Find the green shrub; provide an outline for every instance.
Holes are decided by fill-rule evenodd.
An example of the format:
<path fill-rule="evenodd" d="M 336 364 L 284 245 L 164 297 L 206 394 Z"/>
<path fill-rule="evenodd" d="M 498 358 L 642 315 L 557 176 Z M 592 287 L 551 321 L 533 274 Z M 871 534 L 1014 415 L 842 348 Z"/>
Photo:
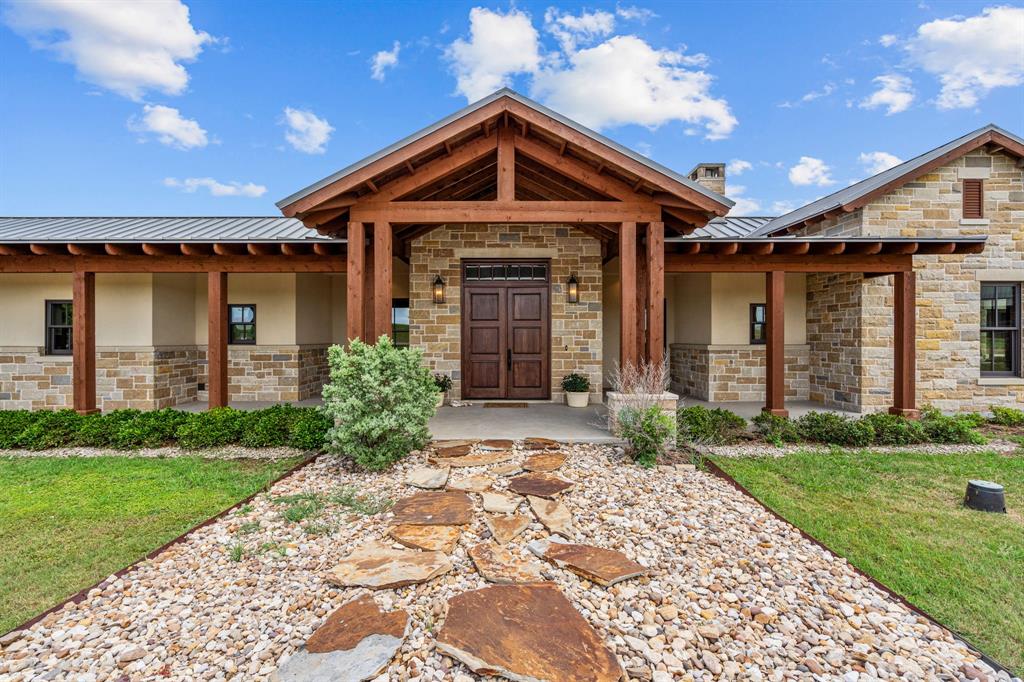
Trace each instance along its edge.
<path fill-rule="evenodd" d="M 671 418 L 663 412 L 659 405 L 643 408 L 625 407 L 618 413 L 617 418 L 620 434 L 629 444 L 629 452 L 634 461 L 645 467 L 651 467 L 655 465 L 658 456 L 664 453 L 667 443 L 672 436 L 673 426 Z"/>
<path fill-rule="evenodd" d="M 873 442 L 875 434 L 871 424 L 862 420 L 856 420 L 837 414 L 829 412 L 815 412 L 811 411 L 796 420 L 796 429 L 801 439 L 808 441 L 844 446 L 861 447 L 869 445 Z"/>
<path fill-rule="evenodd" d="M 75 444 L 78 431 L 85 418 L 72 410 L 66 410 L 39 412 L 35 418 L 18 437 L 16 446 L 36 450 L 64 447 Z"/>
<path fill-rule="evenodd" d="M 291 425 L 288 440 L 288 444 L 292 447 L 304 450 L 321 450 L 325 447 L 328 432 L 333 424 L 332 419 L 320 408 L 303 408 Z"/>
<path fill-rule="evenodd" d="M 921 411 L 921 424 L 928 442 L 951 444 L 983 444 L 987 440 L 976 430 L 972 419 L 963 415 L 947 416 L 942 414 L 938 409 L 928 407 Z"/>
<path fill-rule="evenodd" d="M 993 416 L 991 419 L 992 423 L 1008 427 L 1024 426 L 1024 410 L 1010 407 L 1004 407 L 992 405 L 991 409 Z"/>
<path fill-rule="evenodd" d="M 761 435 L 765 440 L 775 445 L 799 442 L 800 438 L 799 433 L 794 422 L 785 417 L 763 412 L 751 419 L 757 433 Z"/>
<path fill-rule="evenodd" d="M 697 442 L 718 445 L 734 442 L 746 430 L 747 422 L 742 417 L 722 408 L 709 409 L 702 406 L 693 406 L 678 410 L 677 417 L 679 438 L 681 442 Z"/>
<path fill-rule="evenodd" d="M 979 428 L 987 423 L 987 419 L 981 414 L 977 412 L 968 412 L 957 415 L 960 419 L 964 420 L 974 428 Z"/>
<path fill-rule="evenodd" d="M 284 446 L 288 444 L 292 426 L 299 416 L 299 410 L 291 405 L 284 404 L 246 413 L 245 428 L 240 440 L 242 446 L 254 448 Z"/>
<path fill-rule="evenodd" d="M 435 385 L 438 391 L 442 393 L 446 393 L 451 390 L 453 383 L 450 375 L 442 373 L 434 373 L 433 377 Z"/>
<path fill-rule="evenodd" d="M 225 407 L 202 412 L 190 413 L 177 430 L 176 436 L 180 447 L 187 449 L 196 449 L 218 447 L 239 443 L 248 420 L 244 412 Z"/>
<path fill-rule="evenodd" d="M 0 411 L 0 449 L 9 449 L 20 447 L 20 437 L 35 420 L 40 413 L 34 413 L 28 410 L 12 410 L 8 411 Z"/>
<path fill-rule="evenodd" d="M 383 469 L 415 450 L 424 447 L 429 439 L 428 420 L 436 413 L 437 391 L 431 372 L 423 364 L 421 350 L 395 348 L 390 339 L 384 336 L 373 346 L 354 340 L 347 349 L 335 345 L 329 349 L 330 383 L 324 386 L 323 393 L 326 413 L 338 423 L 330 429 L 328 449 L 351 458 L 362 467 L 374 470 Z"/>
<path fill-rule="evenodd" d="M 883 412 L 879 412 L 866 415 L 861 418 L 862 422 L 869 424 L 874 432 L 874 443 L 880 445 L 901 446 L 922 443 L 928 439 L 919 420 L 910 420 L 900 415 L 896 415 Z"/>
<path fill-rule="evenodd" d="M 567 392 L 589 393 L 590 389 L 590 381 L 588 376 L 577 373 L 571 373 L 562 378 L 561 384 L 562 389 Z"/>

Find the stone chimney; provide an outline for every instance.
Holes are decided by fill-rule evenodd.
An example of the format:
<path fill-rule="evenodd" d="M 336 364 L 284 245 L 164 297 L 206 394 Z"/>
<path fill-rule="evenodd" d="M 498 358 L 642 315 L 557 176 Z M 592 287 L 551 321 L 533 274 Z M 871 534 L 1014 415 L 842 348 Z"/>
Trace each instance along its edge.
<path fill-rule="evenodd" d="M 725 189 L 726 163 L 700 163 L 691 170 L 689 174 L 690 179 L 719 194 L 724 195 Z"/>

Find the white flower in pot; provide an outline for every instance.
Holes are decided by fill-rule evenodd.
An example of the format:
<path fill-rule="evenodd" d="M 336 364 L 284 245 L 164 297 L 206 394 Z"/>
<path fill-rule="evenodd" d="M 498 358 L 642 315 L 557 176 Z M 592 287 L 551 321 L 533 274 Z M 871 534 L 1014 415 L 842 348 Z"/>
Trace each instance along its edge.
<path fill-rule="evenodd" d="M 587 407 L 589 401 L 590 385 L 590 381 L 588 376 L 577 373 L 571 373 L 563 378 L 562 383 L 562 387 L 565 392 L 567 404 L 571 407 L 576 408 L 582 408 Z"/>
<path fill-rule="evenodd" d="M 434 381 L 438 390 L 437 407 L 439 408 L 443 406 L 446 400 L 448 392 L 449 392 L 452 386 L 452 380 L 449 375 L 441 373 L 434 373 Z"/>

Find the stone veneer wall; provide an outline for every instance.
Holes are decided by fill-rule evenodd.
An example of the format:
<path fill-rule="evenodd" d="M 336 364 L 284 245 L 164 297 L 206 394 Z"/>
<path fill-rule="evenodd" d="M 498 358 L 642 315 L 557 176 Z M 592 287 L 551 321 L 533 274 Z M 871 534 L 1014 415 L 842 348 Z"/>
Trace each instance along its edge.
<path fill-rule="evenodd" d="M 17 409 L 58 409 L 72 406 L 72 360 L 70 356 L 45 356 L 42 348 L 24 347 L 0 348 L 0 409 L 10 410 Z"/>
<path fill-rule="evenodd" d="M 443 226 L 414 241 L 411 248 L 410 273 L 410 345 L 422 349 L 427 363 L 433 371 L 451 374 L 453 381 L 452 396 L 461 397 L 461 259 L 480 256 L 519 258 L 528 257 L 522 249 L 551 251 L 551 365 L 552 401 L 562 401 L 561 378 L 570 371 L 589 375 L 593 389 L 591 401 L 601 402 L 602 362 L 602 280 L 600 243 L 572 227 L 548 225 L 510 225 L 454 224 Z M 433 304 L 431 296 L 433 280 L 439 273 L 447 284 L 445 305 Z M 565 283 L 573 272 L 579 280 L 580 303 L 568 304 L 565 298 Z"/>
<path fill-rule="evenodd" d="M 319 396 L 323 385 L 329 375 L 326 352 L 328 345 L 281 345 L 229 346 L 228 388 L 229 401 L 248 402 L 254 401 L 277 402 L 291 402 Z M 205 385 L 208 380 L 206 357 L 206 347 L 199 348 L 198 380 Z M 208 390 L 198 391 L 199 400 L 208 400 Z"/>
<path fill-rule="evenodd" d="M 692 344 L 672 344 L 670 350 L 670 368 L 673 391 L 699 399 L 715 402 L 742 401 L 765 401 L 765 346 L 749 345 L 723 346 Z M 810 392 L 809 369 L 810 346 L 790 344 L 785 347 L 785 397 L 789 400 L 807 400 Z"/>

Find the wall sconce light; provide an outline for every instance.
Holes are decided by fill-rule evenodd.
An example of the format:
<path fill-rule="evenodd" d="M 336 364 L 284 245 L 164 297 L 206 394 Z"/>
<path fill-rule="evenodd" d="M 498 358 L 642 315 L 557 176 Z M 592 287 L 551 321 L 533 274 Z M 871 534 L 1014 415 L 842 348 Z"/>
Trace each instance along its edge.
<path fill-rule="evenodd" d="M 437 275 L 433 283 L 433 302 L 436 304 L 441 304 L 445 303 L 445 283 L 443 279 L 440 275 Z"/>
<path fill-rule="evenodd" d="M 571 274 L 567 284 L 567 297 L 568 303 L 575 304 L 579 302 L 579 282 L 575 274 Z"/>

